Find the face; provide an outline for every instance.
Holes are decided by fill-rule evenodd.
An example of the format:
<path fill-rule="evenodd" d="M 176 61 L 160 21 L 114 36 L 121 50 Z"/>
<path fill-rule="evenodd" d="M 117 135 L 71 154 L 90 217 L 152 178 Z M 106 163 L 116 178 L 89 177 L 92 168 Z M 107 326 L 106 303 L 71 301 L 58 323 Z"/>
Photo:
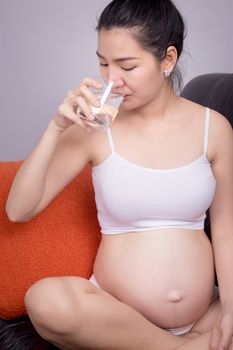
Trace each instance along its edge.
<path fill-rule="evenodd" d="M 128 30 L 120 28 L 116 28 L 111 30 L 101 30 L 99 34 L 97 54 L 100 66 L 100 71 L 102 76 L 115 82 L 115 92 L 123 94 L 124 98 L 123 107 L 127 109 L 137 108 L 154 102 L 158 96 L 164 84 L 165 80 L 163 75 L 164 65 L 156 59 L 151 53 L 141 47 L 130 32 Z"/>

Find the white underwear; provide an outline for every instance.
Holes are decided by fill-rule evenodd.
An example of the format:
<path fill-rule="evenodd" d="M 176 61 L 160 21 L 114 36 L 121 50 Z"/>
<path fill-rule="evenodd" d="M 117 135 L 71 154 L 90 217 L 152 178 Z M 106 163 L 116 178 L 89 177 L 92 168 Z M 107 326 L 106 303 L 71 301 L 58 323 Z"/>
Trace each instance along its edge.
<path fill-rule="evenodd" d="M 173 334 L 178 335 L 184 335 L 189 333 L 197 321 L 195 321 L 189 325 L 181 327 L 175 328 L 171 328 L 166 329 L 164 330 L 168 331 Z M 219 294 L 219 288 L 216 286 L 214 286 L 212 297 L 210 303 L 210 304 L 212 303 L 218 298 Z"/>
<path fill-rule="evenodd" d="M 89 280 L 89 282 L 90 282 L 96 286 L 96 287 L 101 288 L 98 283 L 94 275 L 95 274 L 92 274 Z"/>
<path fill-rule="evenodd" d="M 197 321 L 194 322 L 188 325 L 181 327 L 174 328 L 170 328 L 164 329 L 167 331 L 173 334 L 178 335 L 184 335 L 189 333 Z M 219 288 L 216 286 L 214 286 L 213 294 L 211 299 L 210 304 L 212 303 L 218 298 L 219 294 Z M 93 273 L 89 280 L 90 282 L 96 286 L 96 287 L 101 288 L 98 283 Z"/>

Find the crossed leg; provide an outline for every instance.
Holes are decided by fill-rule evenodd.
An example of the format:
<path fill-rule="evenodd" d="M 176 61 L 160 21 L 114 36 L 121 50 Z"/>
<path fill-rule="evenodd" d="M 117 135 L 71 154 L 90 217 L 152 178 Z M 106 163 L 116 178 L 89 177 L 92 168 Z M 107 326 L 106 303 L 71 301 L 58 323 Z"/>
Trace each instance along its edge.
<path fill-rule="evenodd" d="M 202 333 L 203 328 L 205 333 L 192 338 L 192 332 L 189 337 L 176 336 L 156 326 L 135 310 L 127 305 L 121 302 L 100 288 L 98 288 L 84 278 L 78 277 L 50 277 L 37 282 L 27 291 L 25 298 L 25 304 L 30 318 L 39 334 L 45 339 L 53 343 L 59 348 L 65 350 L 81 349 L 122 350 L 135 350 L 139 349 L 152 350 L 172 350 L 176 349 L 185 350 L 209 350 L 210 331 L 214 324 L 213 320 L 217 311 L 213 311 L 213 316 L 205 316 L 211 320 L 204 319 L 199 321 L 193 329 L 193 334 Z"/>
<path fill-rule="evenodd" d="M 194 326 L 189 334 L 182 337 L 190 340 L 181 345 L 176 348 L 178 350 L 210 350 L 210 344 L 212 332 L 218 317 L 221 311 L 221 305 L 218 297 L 209 307 L 206 313 L 202 317 Z"/>

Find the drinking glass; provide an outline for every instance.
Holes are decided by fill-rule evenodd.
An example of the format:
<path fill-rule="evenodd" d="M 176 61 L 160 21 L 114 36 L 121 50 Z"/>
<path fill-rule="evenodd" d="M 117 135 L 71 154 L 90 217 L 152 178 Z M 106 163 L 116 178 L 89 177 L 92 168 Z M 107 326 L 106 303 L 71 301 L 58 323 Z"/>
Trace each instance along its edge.
<path fill-rule="evenodd" d="M 119 107 L 123 99 L 123 96 L 115 93 L 112 90 L 114 84 L 112 81 L 103 79 L 102 77 L 95 77 L 96 80 L 101 84 L 101 88 L 89 87 L 89 89 L 96 97 L 100 103 L 100 107 L 91 106 L 91 111 L 94 118 L 93 120 L 88 119 L 81 111 L 81 119 L 88 125 L 94 128 L 99 129 L 107 129 L 111 124 L 114 120 L 118 112 Z"/>

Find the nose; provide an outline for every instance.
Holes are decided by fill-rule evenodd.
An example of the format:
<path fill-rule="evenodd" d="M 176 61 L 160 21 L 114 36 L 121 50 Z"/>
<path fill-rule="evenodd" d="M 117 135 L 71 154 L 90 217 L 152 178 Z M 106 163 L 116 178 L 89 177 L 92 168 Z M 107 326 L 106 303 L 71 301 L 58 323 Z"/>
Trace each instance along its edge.
<path fill-rule="evenodd" d="M 108 79 L 114 83 L 114 85 L 113 83 L 114 87 L 120 87 L 124 85 L 124 83 L 122 79 L 118 77 L 114 77 L 111 75 L 109 75 Z"/>
<path fill-rule="evenodd" d="M 122 86 L 123 88 L 125 84 L 124 83 L 122 79 L 118 79 L 114 81 L 112 80 L 114 84 L 113 83 L 112 91 L 113 93 L 120 94 L 122 93 Z"/>
<path fill-rule="evenodd" d="M 113 85 L 112 89 L 113 93 L 117 93 L 117 94 L 121 92 L 121 90 L 124 85 L 124 83 L 122 79 L 119 78 L 114 80 L 112 79 L 108 79 L 112 81 L 113 81 Z"/>
<path fill-rule="evenodd" d="M 113 71 L 110 71 L 109 69 L 108 80 L 113 81 L 114 85 L 112 85 L 116 88 L 122 88 L 120 87 L 124 86 L 124 82 L 120 76 Z"/>

